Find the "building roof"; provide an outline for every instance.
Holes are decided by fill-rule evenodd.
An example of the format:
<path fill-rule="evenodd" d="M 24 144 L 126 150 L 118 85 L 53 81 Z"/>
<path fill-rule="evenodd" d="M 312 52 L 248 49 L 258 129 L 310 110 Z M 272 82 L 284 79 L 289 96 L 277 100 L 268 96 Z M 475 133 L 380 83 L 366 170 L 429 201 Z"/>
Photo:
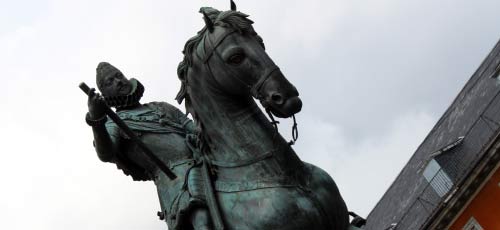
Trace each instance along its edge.
<path fill-rule="evenodd" d="M 463 181 L 465 176 L 473 170 L 472 166 L 486 153 L 486 149 L 494 140 L 500 130 L 500 80 L 496 77 L 500 63 L 500 40 L 458 95 L 450 106 L 418 148 L 414 154 L 378 203 L 368 216 L 364 229 L 382 230 L 387 229 L 421 229 L 443 203 L 453 195 L 456 185 Z M 441 167 L 437 169 L 439 173 L 435 173 L 432 178 L 424 177 L 424 172 L 434 172 L 429 168 L 430 162 Z"/>

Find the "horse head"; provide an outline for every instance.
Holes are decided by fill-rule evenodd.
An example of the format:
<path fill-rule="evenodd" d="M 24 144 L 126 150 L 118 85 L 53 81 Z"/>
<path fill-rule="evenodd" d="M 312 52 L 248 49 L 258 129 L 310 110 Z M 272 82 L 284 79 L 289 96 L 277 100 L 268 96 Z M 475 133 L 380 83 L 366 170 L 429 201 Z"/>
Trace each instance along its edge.
<path fill-rule="evenodd" d="M 263 107 L 276 116 L 283 118 L 289 117 L 299 112 L 302 106 L 298 91 L 286 78 L 271 58 L 267 55 L 262 38 L 255 32 L 252 26 L 253 22 L 249 20 L 247 15 L 235 10 L 221 11 L 208 7 L 204 7 L 199 10 L 204 16 L 206 25 L 198 34 L 187 43 L 184 52 L 186 56 L 179 69 L 181 73 L 183 66 L 196 64 L 208 74 L 213 82 L 213 86 L 221 92 L 236 98 L 254 97 L 259 100 Z M 179 74 L 184 88 L 187 80 L 183 74 Z M 185 90 L 182 90 L 177 99 L 181 101 L 184 97 Z"/>

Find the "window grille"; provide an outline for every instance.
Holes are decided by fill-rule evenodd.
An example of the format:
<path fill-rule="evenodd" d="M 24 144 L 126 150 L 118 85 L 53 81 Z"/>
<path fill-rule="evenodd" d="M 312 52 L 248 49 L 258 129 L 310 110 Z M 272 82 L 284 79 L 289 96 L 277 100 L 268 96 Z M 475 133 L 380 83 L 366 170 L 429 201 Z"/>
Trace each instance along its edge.
<path fill-rule="evenodd" d="M 440 197 L 442 197 L 448 193 L 451 189 L 453 185 L 452 181 L 448 175 L 441 167 L 438 162 L 434 159 L 432 159 L 427 165 L 425 169 L 424 170 L 423 175 L 433 188 Z"/>

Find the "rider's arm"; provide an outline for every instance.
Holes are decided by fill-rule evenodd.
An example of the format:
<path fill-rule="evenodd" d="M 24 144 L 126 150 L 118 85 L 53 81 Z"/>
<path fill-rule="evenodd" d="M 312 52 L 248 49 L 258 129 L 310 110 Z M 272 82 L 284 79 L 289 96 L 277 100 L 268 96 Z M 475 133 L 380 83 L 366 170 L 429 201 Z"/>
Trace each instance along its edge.
<path fill-rule="evenodd" d="M 101 161 L 106 162 L 112 162 L 118 151 L 119 139 L 118 128 L 115 126 L 108 128 L 103 125 L 99 125 L 101 126 L 96 126 L 92 127 L 94 138 L 94 146 L 98 156 Z"/>
<path fill-rule="evenodd" d="M 87 115 L 87 123 L 92 126 L 92 129 L 94 137 L 94 146 L 97 153 L 99 159 L 105 162 L 111 162 L 116 155 L 118 151 L 119 139 L 118 128 L 115 126 L 111 126 L 107 128 L 105 124 L 106 116 L 104 112 L 105 102 L 101 99 L 99 94 L 95 93 L 95 90 L 90 90 L 89 95 L 88 104 L 89 112 Z"/>

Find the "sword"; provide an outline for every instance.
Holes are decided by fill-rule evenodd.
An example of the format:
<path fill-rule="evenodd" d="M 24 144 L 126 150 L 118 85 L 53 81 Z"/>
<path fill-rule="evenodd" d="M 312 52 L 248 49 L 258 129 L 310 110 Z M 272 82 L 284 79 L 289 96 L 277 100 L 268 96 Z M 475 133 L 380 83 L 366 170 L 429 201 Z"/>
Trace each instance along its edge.
<path fill-rule="evenodd" d="M 122 131 L 124 131 L 127 136 L 139 146 L 147 157 L 157 166 L 172 180 L 176 179 L 177 177 L 157 156 L 153 154 L 151 150 L 139 139 L 121 119 L 109 106 L 105 105 L 105 112 L 107 116 L 111 118 Z M 87 95 L 89 94 L 90 88 L 83 82 L 79 84 L 79 88 Z"/>

